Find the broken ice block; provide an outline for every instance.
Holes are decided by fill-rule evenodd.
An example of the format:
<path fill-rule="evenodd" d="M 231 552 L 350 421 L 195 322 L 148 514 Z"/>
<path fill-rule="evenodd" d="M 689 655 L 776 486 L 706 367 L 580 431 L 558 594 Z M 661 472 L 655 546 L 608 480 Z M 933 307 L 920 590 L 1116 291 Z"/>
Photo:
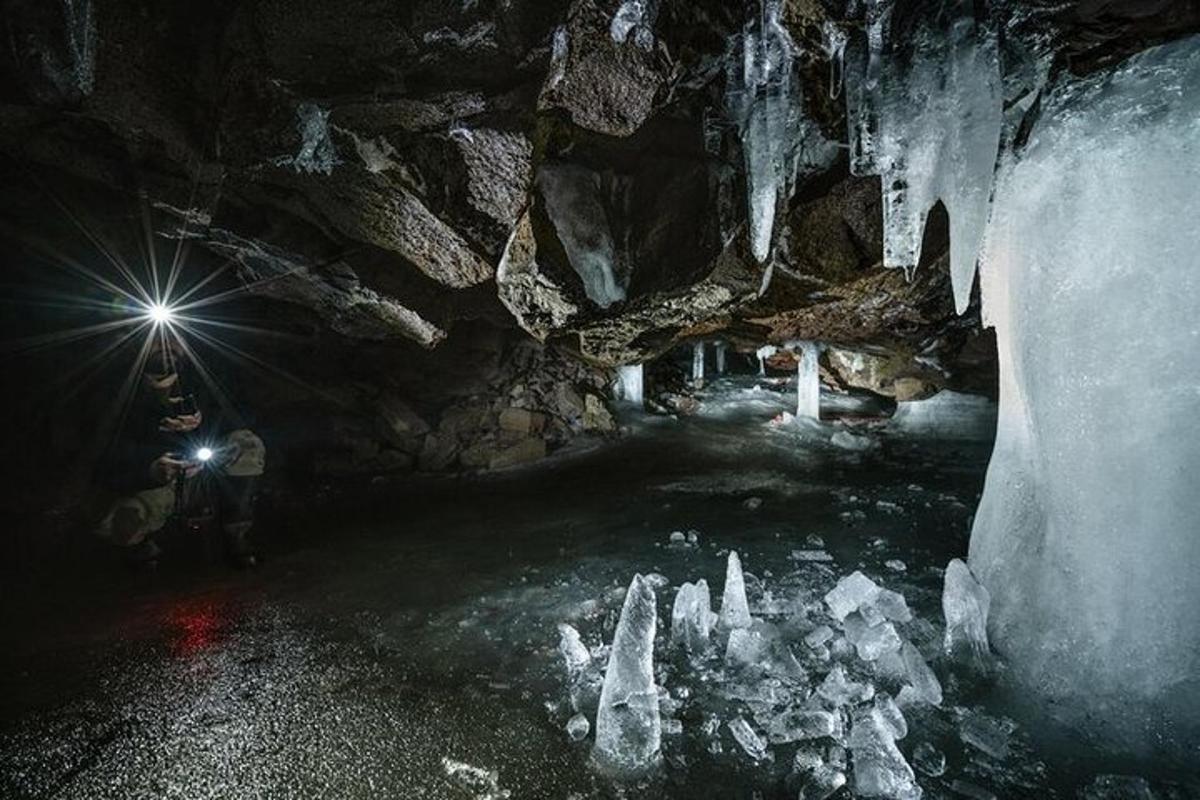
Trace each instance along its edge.
<path fill-rule="evenodd" d="M 860 571 L 856 571 L 850 575 L 840 580 L 836 586 L 825 595 L 824 599 L 830 610 L 831 615 L 839 621 L 843 620 L 848 614 L 859 609 L 861 605 L 873 603 L 881 588 Z"/>
<path fill-rule="evenodd" d="M 820 765 L 814 769 L 799 793 L 799 800 L 826 800 L 833 795 L 846 784 L 846 777 L 842 772 L 830 765 Z"/>
<path fill-rule="evenodd" d="M 920 797 L 921 791 L 915 781 L 915 774 L 895 744 L 891 728 L 876 708 L 856 716 L 853 722 L 850 741 L 856 792 L 862 796 L 892 798 L 896 800 L 909 800 Z"/>
<path fill-rule="evenodd" d="M 885 589 L 881 589 L 872 604 L 885 618 L 894 622 L 906 623 L 912 621 L 912 614 L 903 595 L 897 592 Z"/>
<path fill-rule="evenodd" d="M 581 741 L 586 738 L 590 730 L 590 724 L 585 714 L 579 713 L 570 718 L 566 726 L 566 730 L 569 736 L 572 741 Z"/>
<path fill-rule="evenodd" d="M 922 742 L 916 746 L 913 752 L 913 765 L 923 774 L 933 777 L 941 776 L 945 772 L 946 764 L 945 754 L 927 742 Z"/>
<path fill-rule="evenodd" d="M 838 719 L 833 713 L 821 710 L 801 709 L 792 708 L 772 717 L 766 732 L 770 742 L 779 744 L 824 737 L 833 736 L 838 727 Z"/>
<path fill-rule="evenodd" d="M 725 662 L 733 667 L 744 668 L 762 664 L 767 659 L 767 643 L 762 633 L 751 628 L 736 628 L 730 632 L 725 654 Z"/>
<path fill-rule="evenodd" d="M 976 712 L 966 717 L 962 722 L 959 732 L 961 740 L 997 760 L 1005 760 L 1010 754 L 1009 739 L 1014 727 L 1013 723 Z"/>
<path fill-rule="evenodd" d="M 601 769 L 618 774 L 638 774 L 655 765 L 660 757 L 661 727 L 657 689 L 654 682 L 653 649 L 657 618 L 655 594 L 642 576 L 637 573 L 630 584 L 616 629 L 599 703 L 593 759 Z"/>
<path fill-rule="evenodd" d="M 702 579 L 694 583 L 684 583 L 677 592 L 672 611 L 671 637 L 673 642 L 683 647 L 690 653 L 701 653 L 707 648 L 709 640 L 711 613 L 709 588 L 706 581 Z"/>
<path fill-rule="evenodd" d="M 888 726 L 894 739 L 903 739 L 908 733 L 907 723 L 900 709 L 892 698 L 886 694 L 877 694 L 874 700 L 874 706 L 880 717 Z"/>
<path fill-rule="evenodd" d="M 865 661 L 875 661 L 886 654 L 898 651 L 902 643 L 892 623 L 886 621 L 871 627 L 858 613 L 847 615 L 845 622 L 846 639 L 855 646 L 858 656 Z"/>
<path fill-rule="evenodd" d="M 952 559 L 948 565 L 945 572 L 942 602 L 946 625 L 944 644 L 945 651 L 953 658 L 981 672 L 990 672 L 991 660 L 986 630 L 990 599 L 987 589 L 977 582 L 964 561 L 959 559 Z"/>
<path fill-rule="evenodd" d="M 751 727 L 743 717 L 737 717 L 727 723 L 734 738 L 741 747 L 753 760 L 758 761 L 762 760 L 768 756 L 767 744 Z"/>
<path fill-rule="evenodd" d="M 822 625 L 812 631 L 806 635 L 804 641 L 809 647 L 816 648 L 821 646 L 833 638 L 834 634 L 833 630 L 827 625 Z"/>
<path fill-rule="evenodd" d="M 903 699 L 902 706 L 924 703 L 936 706 L 941 705 L 943 697 L 941 684 L 916 647 L 909 642 L 904 642 L 899 653 L 904 679 L 909 685 L 903 688 L 898 699 Z"/>
<path fill-rule="evenodd" d="M 871 699 L 874 695 L 874 687 L 869 684 L 865 684 L 848 681 L 845 675 L 843 667 L 839 664 L 833 668 L 816 690 L 819 695 L 835 707 L 851 703 L 864 702 Z"/>
<path fill-rule="evenodd" d="M 735 550 L 728 555 L 727 569 L 719 620 L 719 626 L 725 630 L 750 627 L 751 621 L 745 587 L 745 581 L 739 556 Z"/>

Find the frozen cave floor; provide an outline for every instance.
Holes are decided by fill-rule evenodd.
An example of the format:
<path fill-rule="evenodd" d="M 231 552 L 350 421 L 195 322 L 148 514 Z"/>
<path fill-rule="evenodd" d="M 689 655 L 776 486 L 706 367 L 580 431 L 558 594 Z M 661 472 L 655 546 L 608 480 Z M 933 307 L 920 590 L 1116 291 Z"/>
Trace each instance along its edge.
<path fill-rule="evenodd" d="M 963 557 L 992 442 L 978 436 L 947 440 L 858 420 L 851 404 L 826 394 L 824 410 L 848 414 L 844 422 L 769 422 L 796 402 L 785 385 L 746 378 L 719 380 L 706 391 L 701 414 L 681 420 L 630 416 L 630 434 L 614 444 L 556 458 L 543 466 L 469 480 L 431 482 L 297 519 L 267 566 L 255 575 L 231 574 L 208 564 L 135 580 L 98 565 L 68 565 L 57 575 L 4 582 L 4 648 L 0 655 L 0 796 L 7 798 L 547 798 L 636 797 L 703 798 L 796 798 L 817 761 L 849 779 L 833 797 L 857 797 L 847 713 L 833 735 L 776 744 L 767 734 L 792 697 L 811 692 L 840 664 L 848 681 L 875 682 L 837 623 L 829 640 L 810 647 L 804 639 L 824 622 L 822 597 L 855 570 L 904 597 L 913 619 L 894 626 L 931 666 L 945 692 L 941 705 L 904 707 L 906 735 L 895 742 L 925 797 L 1194 797 L 1200 789 L 1197 773 L 1149 774 L 1135 757 L 1103 751 L 1078 732 L 1056 726 L 1052 710 L 999 684 L 976 680 L 941 655 L 943 571 L 951 558 Z M 559 643 L 563 622 L 577 630 L 596 671 L 606 657 L 633 574 L 644 575 L 658 599 L 654 666 L 662 723 L 662 757 L 651 773 L 622 784 L 592 768 L 595 704 L 579 720 Z M 749 666 L 726 662 L 723 644 L 690 660 L 670 643 L 672 601 L 683 583 L 706 579 L 718 611 L 730 550 L 740 554 L 751 615 L 794 657 L 780 668 L 773 655 Z M 1095 779 L 1113 773 L 1144 776 L 1148 784 Z"/>

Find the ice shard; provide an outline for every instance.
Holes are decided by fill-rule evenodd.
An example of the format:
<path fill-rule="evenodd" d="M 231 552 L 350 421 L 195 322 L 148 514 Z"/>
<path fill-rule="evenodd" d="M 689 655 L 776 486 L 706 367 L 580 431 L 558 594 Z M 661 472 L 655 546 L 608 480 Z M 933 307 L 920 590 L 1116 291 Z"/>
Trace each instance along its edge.
<path fill-rule="evenodd" d="M 815 419 L 819 419 L 820 406 L 819 351 L 819 345 L 811 342 L 804 342 L 799 345 L 801 356 L 798 363 L 797 374 L 797 417 Z"/>
<path fill-rule="evenodd" d="M 1116 728 L 1137 732 L 1139 719 L 1159 730 L 1174 721 L 1195 732 L 1200 710 L 1200 559 L 1200 492 L 1196 492 L 1196 458 L 1200 450 L 1199 346 L 1196 315 L 1200 277 L 1200 39 L 1193 37 L 1145 51 L 1110 71 L 1087 79 L 1064 75 L 1044 96 L 1025 146 L 1002 164 L 980 271 L 985 320 L 996 329 L 1001 380 L 997 437 L 971 539 L 969 567 L 992 594 L 988 633 L 1013 674 L 1027 686 L 1070 699 L 1064 705 L 1113 720 Z"/>
<path fill-rule="evenodd" d="M 990 667 L 990 653 L 987 636 L 987 621 L 990 603 L 989 591 L 977 582 L 966 564 L 961 559 L 953 559 L 945 570 L 942 604 L 946 625 L 943 649 L 954 659 L 970 666 L 979 671 L 986 672 Z"/>
<path fill-rule="evenodd" d="M 642 364 L 623 366 L 618 368 L 617 392 L 619 399 L 640 407 L 644 401 L 643 393 L 644 381 L 644 368 Z"/>
<path fill-rule="evenodd" d="M 653 590 L 641 575 L 637 573 L 630 584 L 616 629 L 600 698 L 596 724 L 595 742 L 592 752 L 594 762 L 603 772 L 623 776 L 643 773 L 657 764 L 660 757 L 661 726 L 657 688 L 654 683 L 653 650 L 657 621 L 656 598 Z"/>
<path fill-rule="evenodd" d="M 728 555 L 727 569 L 719 620 L 719 626 L 726 631 L 738 628 L 748 628 L 752 623 L 747 600 L 744 578 L 740 558 L 735 550 Z"/>
<path fill-rule="evenodd" d="M 671 637 L 673 642 L 681 646 L 690 653 L 701 653 L 708 647 L 711 622 L 711 602 L 709 588 L 706 581 L 702 579 L 694 583 L 684 583 L 677 592 L 672 611 Z"/>

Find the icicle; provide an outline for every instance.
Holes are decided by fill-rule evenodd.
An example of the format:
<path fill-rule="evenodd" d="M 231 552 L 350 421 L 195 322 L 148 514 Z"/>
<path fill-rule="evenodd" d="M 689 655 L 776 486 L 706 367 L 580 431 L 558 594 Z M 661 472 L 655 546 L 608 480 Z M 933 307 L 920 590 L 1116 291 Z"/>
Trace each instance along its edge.
<path fill-rule="evenodd" d="M 847 117 L 851 175 L 861 176 L 878 174 L 877 157 L 880 108 L 882 104 L 882 82 L 884 47 L 892 12 L 891 0 L 867 0 L 866 41 L 856 39 L 848 44 L 852 56 L 843 60 L 844 83 L 846 88 Z"/>
<path fill-rule="evenodd" d="M 693 345 L 693 354 L 692 377 L 693 384 L 697 387 L 703 386 L 704 381 L 705 372 L 704 353 L 704 342 L 698 342 Z"/>
<path fill-rule="evenodd" d="M 820 388 L 818 359 L 819 355 L 819 344 L 808 342 L 804 342 L 799 345 L 801 356 L 798 363 L 797 378 L 797 417 L 819 419 L 820 411 Z"/>
<path fill-rule="evenodd" d="M 618 368 L 617 394 L 619 399 L 639 406 L 643 405 L 643 393 L 644 369 L 642 364 L 623 366 Z"/>

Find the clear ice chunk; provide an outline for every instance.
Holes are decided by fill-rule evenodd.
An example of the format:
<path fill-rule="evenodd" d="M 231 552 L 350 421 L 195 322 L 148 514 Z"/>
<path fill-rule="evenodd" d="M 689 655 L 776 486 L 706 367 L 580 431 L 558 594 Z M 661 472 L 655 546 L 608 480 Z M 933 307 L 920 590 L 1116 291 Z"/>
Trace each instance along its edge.
<path fill-rule="evenodd" d="M 728 728 L 736 741 L 745 753 L 756 761 L 761 761 L 768 757 L 767 742 L 758 735 L 744 718 L 737 717 L 727 723 Z"/>
<path fill-rule="evenodd" d="M 766 731 L 769 741 L 778 744 L 833 736 L 839 727 L 839 719 L 829 711 L 800 708 L 790 708 L 772 717 Z"/>
<path fill-rule="evenodd" d="M 857 683 L 847 679 L 843 666 L 836 664 L 823 681 L 817 688 L 817 694 L 836 708 L 850 703 L 866 702 L 874 696 L 874 687 L 869 684 Z"/>
<path fill-rule="evenodd" d="M 868 797 L 881 797 L 896 800 L 914 800 L 923 794 L 916 781 L 914 772 L 896 745 L 893 730 L 878 709 L 873 708 L 854 716 L 849 743 L 853 762 L 854 788 L 857 794 Z"/>
<path fill-rule="evenodd" d="M 847 782 L 845 774 L 833 766 L 822 764 L 814 769 L 805 782 L 799 794 L 799 800 L 826 800 L 831 797 L 843 787 Z"/>
<path fill-rule="evenodd" d="M 995 718 L 979 712 L 975 712 L 965 717 L 960 725 L 959 734 L 962 741 L 997 760 L 1007 759 L 1010 753 L 1010 741 L 1013 725 L 1008 721 Z"/>
<path fill-rule="evenodd" d="M 694 583 L 684 583 L 677 592 L 672 611 L 671 637 L 673 642 L 694 654 L 702 653 L 708 646 L 712 618 L 710 593 L 707 583 L 703 578 Z"/>
<path fill-rule="evenodd" d="M 869 625 L 858 613 L 847 615 L 845 622 L 846 638 L 855 648 L 859 658 L 867 662 L 875 661 L 882 656 L 900 650 L 902 642 L 892 623 L 884 621 L 874 626 Z"/>
<path fill-rule="evenodd" d="M 639 774 L 654 766 L 660 758 L 661 730 L 658 695 L 653 673 L 653 651 L 657 620 L 655 593 L 641 575 L 637 573 L 629 586 L 615 633 L 599 703 L 593 759 L 603 771 L 620 775 Z"/>
<path fill-rule="evenodd" d="M 566 726 L 566 730 L 570 739 L 577 742 L 585 739 L 590 731 L 590 724 L 586 716 L 581 713 L 577 713 L 569 719 Z"/>
<path fill-rule="evenodd" d="M 749 627 L 752 622 L 746 593 L 745 580 L 739 556 L 736 551 L 731 551 L 728 556 L 726 576 L 719 618 L 719 626 L 724 630 Z"/>
<path fill-rule="evenodd" d="M 987 621 L 990 604 L 990 594 L 974 577 L 965 562 L 959 559 L 952 559 L 945 570 L 942 604 L 946 625 L 943 647 L 951 658 L 967 665 L 980 672 L 988 672 L 991 666 L 991 659 L 987 635 Z"/>
<path fill-rule="evenodd" d="M 872 604 L 880 592 L 880 587 L 860 571 L 856 571 L 850 575 L 841 579 L 834 588 L 825 595 L 824 599 L 834 619 L 841 621 L 849 614 L 858 610 L 860 606 Z"/>

